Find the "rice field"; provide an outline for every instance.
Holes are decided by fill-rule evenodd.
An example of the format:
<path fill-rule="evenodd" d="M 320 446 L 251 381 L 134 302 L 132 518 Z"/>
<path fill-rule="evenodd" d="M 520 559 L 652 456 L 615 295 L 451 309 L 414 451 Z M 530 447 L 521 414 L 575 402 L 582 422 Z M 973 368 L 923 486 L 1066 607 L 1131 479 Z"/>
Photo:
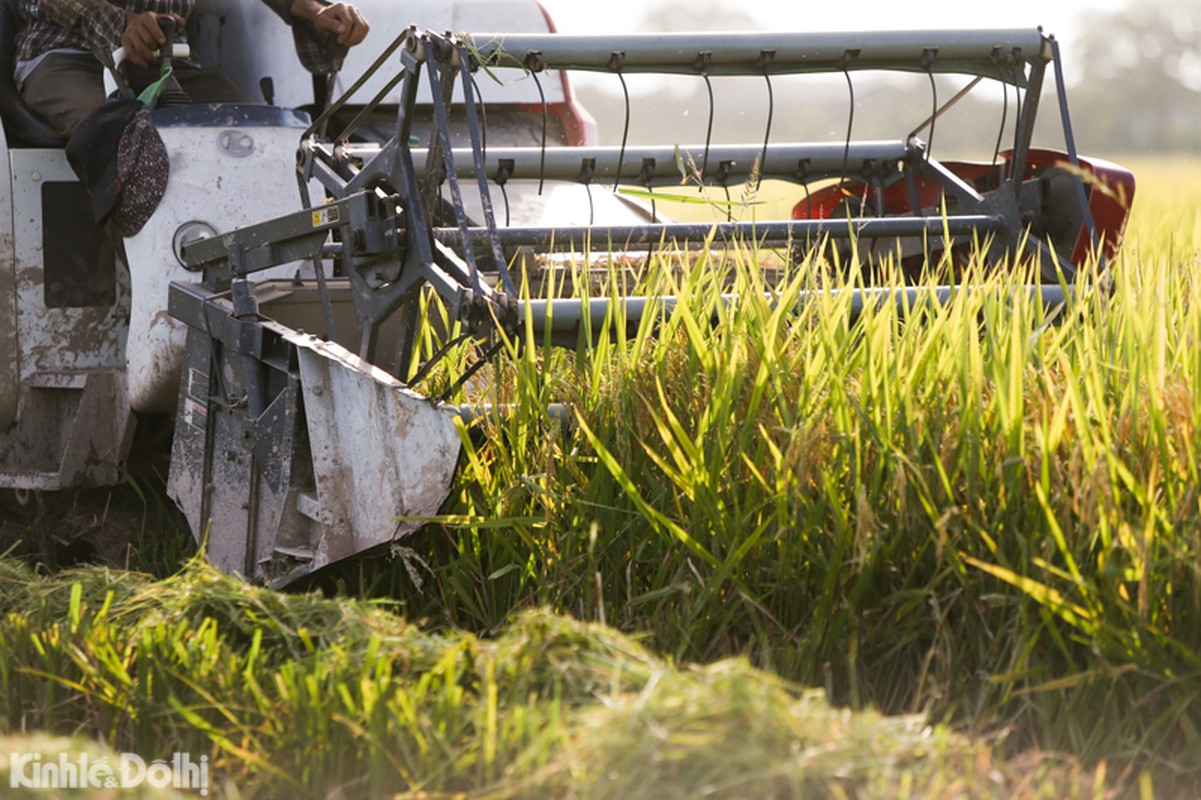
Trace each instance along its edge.
<path fill-rule="evenodd" d="M 660 326 L 623 331 L 565 352 L 527 334 L 469 392 L 517 409 L 463 430 L 464 460 L 445 513 L 391 555 L 329 575 L 316 593 L 280 594 L 221 577 L 195 558 L 167 578 L 97 567 L 40 576 L 11 558 L 0 561 L 0 714 L 8 748 L 25 747 L 30 734 L 78 738 L 156 759 L 183 750 L 210 756 L 214 795 L 235 797 L 526 796 L 915 797 L 1195 796 L 1201 789 L 1201 480 L 1201 162 L 1131 162 L 1140 183 L 1126 247 L 1109 280 L 1087 275 L 1068 309 L 1049 308 L 1019 290 L 1028 273 L 968 275 L 979 288 L 944 305 L 870 308 L 853 322 L 845 295 L 799 301 L 830 280 L 829 264 L 804 263 L 769 293 L 754 253 L 707 250 L 685 261 L 653 260 L 640 274 L 641 291 L 682 298 Z M 567 404 L 566 424 L 541 413 L 550 401 Z M 175 567 L 147 554 L 143 568 L 167 574 Z M 743 299 L 727 307 L 718 297 L 733 284 Z"/>

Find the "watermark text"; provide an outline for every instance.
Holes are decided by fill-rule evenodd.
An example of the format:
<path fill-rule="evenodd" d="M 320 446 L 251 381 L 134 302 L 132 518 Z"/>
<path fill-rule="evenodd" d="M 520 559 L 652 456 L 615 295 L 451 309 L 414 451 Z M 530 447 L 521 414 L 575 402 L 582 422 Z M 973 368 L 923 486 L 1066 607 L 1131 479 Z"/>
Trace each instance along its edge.
<path fill-rule="evenodd" d="M 45 756 L 39 752 L 15 752 L 9 754 L 9 788 L 52 789 L 97 789 L 108 788 L 129 789 L 147 785 L 154 788 L 170 788 L 196 791 L 203 798 L 209 794 L 208 756 L 193 757 L 187 753 L 173 753 L 169 759 L 156 759 L 148 762 L 138 754 L 128 753 L 96 758 L 84 753 L 60 753 L 54 756 Z"/>

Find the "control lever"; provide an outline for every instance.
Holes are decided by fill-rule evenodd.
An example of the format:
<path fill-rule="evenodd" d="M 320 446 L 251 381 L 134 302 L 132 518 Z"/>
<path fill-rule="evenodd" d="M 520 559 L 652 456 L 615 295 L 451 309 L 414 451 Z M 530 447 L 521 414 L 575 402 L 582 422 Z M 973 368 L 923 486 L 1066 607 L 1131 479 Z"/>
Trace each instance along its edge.
<path fill-rule="evenodd" d="M 170 67 L 177 22 L 174 16 L 167 15 L 157 15 L 156 20 L 165 38 L 165 42 L 159 51 L 160 58 L 165 68 Z"/>

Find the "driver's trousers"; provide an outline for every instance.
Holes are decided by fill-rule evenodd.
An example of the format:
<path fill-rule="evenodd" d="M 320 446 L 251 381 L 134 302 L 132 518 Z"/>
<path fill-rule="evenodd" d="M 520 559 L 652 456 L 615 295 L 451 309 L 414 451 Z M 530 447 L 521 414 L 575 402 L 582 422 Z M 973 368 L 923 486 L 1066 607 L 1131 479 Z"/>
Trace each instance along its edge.
<path fill-rule="evenodd" d="M 102 66 L 92 54 L 65 52 L 48 53 L 27 77 L 21 88 L 21 95 L 27 105 L 53 127 L 69 134 L 82 120 L 106 102 Z M 177 61 L 173 63 L 173 74 L 192 103 L 249 103 L 254 102 L 223 75 L 215 70 L 202 70 L 185 62 Z M 154 69 L 130 71 L 130 84 L 136 94 L 159 75 Z"/>

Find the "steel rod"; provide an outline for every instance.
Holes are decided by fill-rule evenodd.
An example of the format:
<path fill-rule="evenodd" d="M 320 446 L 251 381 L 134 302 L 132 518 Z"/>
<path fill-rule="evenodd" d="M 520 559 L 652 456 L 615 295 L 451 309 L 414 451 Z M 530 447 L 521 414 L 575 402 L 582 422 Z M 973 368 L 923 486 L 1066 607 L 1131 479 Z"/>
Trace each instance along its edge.
<path fill-rule="evenodd" d="M 619 314 L 626 318 L 631 336 L 648 314 L 658 314 L 661 321 L 669 317 L 680 300 L 674 296 L 631 296 L 614 301 L 606 297 L 584 300 L 573 298 L 525 301 L 519 304 L 520 318 L 529 320 L 536 336 L 549 336 L 552 343 L 561 346 L 572 347 L 578 344 L 580 334 L 587 330 L 595 341 L 612 314 Z M 943 306 L 962 293 L 988 292 L 1002 294 L 1008 290 L 990 287 L 940 285 L 932 287 L 892 287 L 803 291 L 798 293 L 794 309 L 799 310 L 808 304 L 824 298 L 840 298 L 848 296 L 848 312 L 854 320 L 870 306 L 881 308 L 892 302 L 901 313 L 928 305 Z M 1011 292 L 1031 298 L 1039 297 L 1045 308 L 1063 305 L 1074 293 L 1072 289 L 1056 284 L 1026 285 Z M 739 294 L 721 294 L 721 301 L 728 307 L 738 302 Z M 767 301 L 775 303 L 776 295 L 765 295 Z"/>
<path fill-rule="evenodd" d="M 499 228 L 500 242 L 506 247 L 529 245 L 558 249 L 577 248 L 591 243 L 597 247 L 633 247 L 678 242 L 702 242 L 711 235 L 723 240 L 738 238 L 748 242 L 779 242 L 791 240 L 815 240 L 826 236 L 832 239 L 937 236 L 966 236 L 1004 231 L 1004 221 L 998 217 L 976 214 L 944 217 L 870 217 L 848 220 L 805 220 L 762 222 L 682 223 L 654 225 Z M 461 246 L 462 234 L 456 229 L 438 228 L 433 230 L 435 239 L 451 246 Z M 468 238 L 473 242 L 486 242 L 489 234 L 488 228 L 468 228 Z"/>
<path fill-rule="evenodd" d="M 491 181 L 503 170 L 506 180 L 540 178 L 576 181 L 587 166 L 592 181 L 600 184 L 618 182 L 645 184 L 643 171 L 649 158 L 655 167 L 651 185 L 682 185 L 689 173 L 698 176 L 705 152 L 704 145 L 686 145 L 628 146 L 623 152 L 621 147 L 555 147 L 546 149 L 544 167 L 542 150 L 536 147 L 490 147 L 485 155 L 485 169 Z M 746 179 L 751 173 L 800 182 L 844 175 L 844 151 L 847 176 L 873 174 L 881 168 L 890 169 L 914 153 L 914 147 L 900 140 L 852 142 L 848 151 L 843 142 L 823 142 L 772 144 L 764 151 L 762 145 L 712 145 L 709 149 L 709 163 L 728 165 L 730 177 Z M 475 178 L 477 168 L 470 148 L 455 148 L 453 154 L 458 176 L 467 179 Z M 355 145 L 339 149 L 339 157 L 348 161 L 370 161 L 380 150 L 379 145 Z M 424 174 L 425 149 L 415 148 L 411 151 L 420 174 Z M 331 158 L 333 150 L 322 154 Z"/>
<path fill-rule="evenodd" d="M 488 67 L 526 68 L 533 62 L 541 68 L 611 72 L 613 55 L 621 55 L 621 73 L 655 72 L 699 75 L 698 59 L 708 75 L 755 75 L 824 72 L 871 69 L 885 69 L 926 71 L 930 51 L 934 52 L 931 71 L 973 74 L 1021 84 L 1024 71 L 1004 69 L 997 60 L 1007 59 L 1019 64 L 1050 57 L 1041 31 L 1032 29 L 814 32 L 726 32 L 714 33 L 605 35 L 478 33 L 467 37 L 469 50 Z M 772 53 L 765 65 L 763 53 Z"/>

